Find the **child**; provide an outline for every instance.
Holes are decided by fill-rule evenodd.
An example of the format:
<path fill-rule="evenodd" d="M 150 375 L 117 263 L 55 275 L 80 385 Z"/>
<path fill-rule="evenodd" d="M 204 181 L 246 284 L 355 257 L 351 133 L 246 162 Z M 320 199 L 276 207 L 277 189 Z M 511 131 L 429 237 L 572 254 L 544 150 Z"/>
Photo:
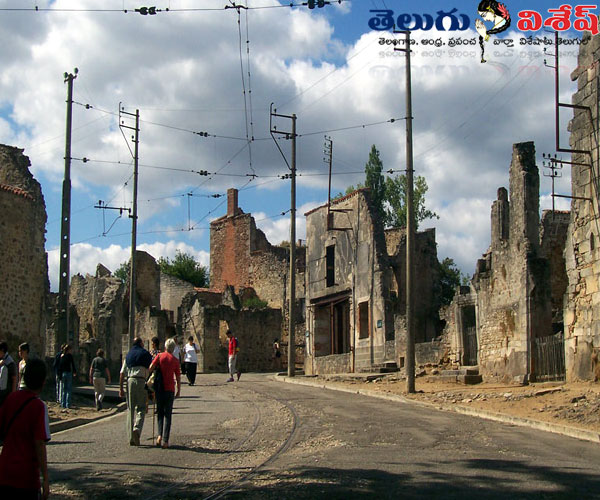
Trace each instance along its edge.
<path fill-rule="evenodd" d="M 0 411 L 0 435 L 5 438 L 0 459 L 0 491 L 3 498 L 17 498 L 21 500 L 40 498 L 40 486 L 42 487 L 42 499 L 48 498 L 49 492 L 46 447 L 46 443 L 50 438 L 47 408 L 44 402 L 38 397 L 42 390 L 46 376 L 46 365 L 41 359 L 33 359 L 28 361 L 23 377 L 25 382 L 26 389 L 10 393 Z M 44 479 L 40 485 L 40 471 Z"/>

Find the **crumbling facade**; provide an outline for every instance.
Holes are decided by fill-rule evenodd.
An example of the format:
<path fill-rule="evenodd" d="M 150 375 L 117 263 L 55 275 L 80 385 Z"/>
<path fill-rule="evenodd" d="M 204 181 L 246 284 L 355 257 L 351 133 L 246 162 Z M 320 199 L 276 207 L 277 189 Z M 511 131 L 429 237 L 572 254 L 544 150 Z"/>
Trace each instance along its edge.
<path fill-rule="evenodd" d="M 287 300 L 289 267 L 289 249 L 271 245 L 262 231 L 258 229 L 251 214 L 243 212 L 238 205 L 238 191 L 230 188 L 227 193 L 228 199 L 227 214 L 211 222 L 210 245 L 210 289 L 222 291 L 228 286 L 232 286 L 237 294 L 245 288 L 253 288 L 259 298 L 267 302 L 270 307 L 284 308 Z M 297 267 L 298 271 L 296 297 L 304 297 L 304 247 L 298 247 L 297 252 Z"/>
<path fill-rule="evenodd" d="M 45 251 L 45 226 L 47 218 L 45 204 L 40 185 L 33 177 L 29 170 L 30 162 L 21 149 L 0 144 L 0 256 L 0 337 L 8 342 L 12 354 L 16 357 L 16 349 L 19 343 L 27 341 L 30 345 L 31 353 L 42 357 L 45 353 L 46 310 L 49 291 L 47 257 Z"/>
<path fill-rule="evenodd" d="M 370 201 L 368 189 L 360 189 L 327 205 L 322 206 L 307 213 L 306 301 L 307 353 L 304 370 L 309 374 L 338 373 L 370 370 L 385 363 L 396 363 L 402 365 L 406 337 L 402 319 L 406 308 L 405 279 L 405 263 L 406 247 L 403 230 L 384 231 L 382 223 Z M 415 294 L 416 336 L 419 341 L 434 338 L 438 312 L 431 311 L 431 305 L 434 301 L 434 283 L 436 279 L 437 259 L 434 230 L 416 234 L 415 270 L 419 268 L 418 290 Z"/>
<path fill-rule="evenodd" d="M 577 67 L 570 77 L 577 82 L 577 92 L 573 95 L 572 104 L 583 107 L 574 110 L 574 117 L 570 125 L 571 134 L 570 141 L 571 148 L 579 152 L 572 154 L 571 182 L 572 188 L 571 217 L 565 254 L 568 279 L 568 288 L 565 300 L 564 321 L 567 377 L 568 381 L 600 379 L 600 290 L 599 286 L 600 272 L 599 256 L 600 232 L 599 199 L 600 187 L 599 183 L 598 116 L 600 48 L 600 38 L 585 31 L 580 47 Z"/>
<path fill-rule="evenodd" d="M 256 227 L 255 221 L 251 214 L 243 212 L 238 205 L 238 191 L 230 188 L 227 193 L 227 214 L 211 222 L 210 231 L 210 290 L 222 292 L 231 285 L 235 293 L 244 296 L 244 289 L 252 289 L 259 300 L 265 301 L 270 308 L 281 310 L 283 315 L 281 331 L 271 333 L 272 337 L 271 342 L 276 338 L 282 339 L 283 343 L 287 343 L 289 297 L 289 248 L 271 245 L 262 231 Z M 297 349 L 296 358 L 300 363 L 303 358 L 304 319 L 305 273 L 306 247 L 297 244 L 296 251 L 296 276 L 295 285 L 296 305 L 295 334 Z"/>
<path fill-rule="evenodd" d="M 126 293 L 126 286 L 117 278 L 112 276 L 108 269 L 99 263 L 95 276 L 88 275 L 84 277 L 78 274 L 72 277 L 69 290 L 70 320 L 76 336 L 73 343 L 75 358 L 78 363 L 78 372 L 85 376 L 98 348 L 102 348 L 111 371 L 115 376 L 120 368 L 122 349 L 122 338 L 128 331 L 128 315 Z"/>
<path fill-rule="evenodd" d="M 540 342 L 562 330 L 562 302 L 566 287 L 566 274 L 563 253 L 567 232 L 568 213 L 545 211 L 540 222 L 539 211 L 539 173 L 535 161 L 535 148 L 532 142 L 514 144 L 509 174 L 509 191 L 499 187 L 497 199 L 491 207 L 491 244 L 486 254 L 479 260 L 470 287 L 460 287 L 446 315 L 446 334 L 450 358 L 462 366 L 478 365 L 483 379 L 521 382 L 541 377 L 546 354 L 539 346 Z"/>

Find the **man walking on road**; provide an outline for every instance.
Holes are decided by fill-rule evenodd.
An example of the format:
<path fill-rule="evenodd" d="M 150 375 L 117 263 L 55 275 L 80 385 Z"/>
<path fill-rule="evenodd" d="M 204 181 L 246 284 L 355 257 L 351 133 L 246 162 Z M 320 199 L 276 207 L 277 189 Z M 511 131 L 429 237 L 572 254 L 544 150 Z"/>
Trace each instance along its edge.
<path fill-rule="evenodd" d="M 234 382 L 234 374 L 236 371 L 237 355 L 239 351 L 239 346 L 237 338 L 233 336 L 231 330 L 227 330 L 226 334 L 228 338 L 228 365 L 230 377 L 227 382 Z M 237 380 L 239 381 L 241 375 L 241 371 L 237 369 Z"/>
<path fill-rule="evenodd" d="M 127 355 L 122 367 L 120 374 L 120 397 L 124 397 L 123 385 L 126 378 L 127 382 L 127 405 L 128 409 L 127 428 L 129 441 L 131 446 L 139 446 L 146 410 L 147 393 L 145 387 L 145 382 L 149 373 L 148 369 L 152 361 L 152 356 L 143 346 L 143 341 L 140 337 L 136 337 L 132 347 Z"/>

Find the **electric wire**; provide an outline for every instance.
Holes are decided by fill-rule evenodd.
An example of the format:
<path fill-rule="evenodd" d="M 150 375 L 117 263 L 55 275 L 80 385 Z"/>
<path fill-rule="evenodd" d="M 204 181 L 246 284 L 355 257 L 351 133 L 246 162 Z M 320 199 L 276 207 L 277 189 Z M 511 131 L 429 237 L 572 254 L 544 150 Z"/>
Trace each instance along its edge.
<path fill-rule="evenodd" d="M 231 2 L 231 5 L 225 5 L 224 7 L 216 8 L 201 7 L 191 8 L 172 8 L 168 7 L 164 9 L 153 7 L 143 7 L 131 9 L 85 8 L 64 8 L 58 7 L 52 8 L 35 6 L 30 8 L 2 7 L 0 11 L 5 12 L 58 12 L 81 13 L 89 12 L 90 13 L 123 13 L 128 14 L 133 13 L 140 14 L 144 16 L 152 16 L 163 13 L 194 12 L 219 12 L 234 8 L 236 9 L 241 8 L 245 10 L 265 10 L 270 9 L 303 7 L 308 4 L 305 2 L 290 2 L 289 4 L 248 7 Z M 349 0 L 330 0 L 339 4 L 351 1 Z"/>

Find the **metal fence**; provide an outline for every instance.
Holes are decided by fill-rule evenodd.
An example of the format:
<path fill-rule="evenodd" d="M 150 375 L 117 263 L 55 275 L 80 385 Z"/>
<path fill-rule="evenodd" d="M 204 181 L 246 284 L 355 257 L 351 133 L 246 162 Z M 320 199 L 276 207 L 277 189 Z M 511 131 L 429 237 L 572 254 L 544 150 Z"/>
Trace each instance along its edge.
<path fill-rule="evenodd" d="M 565 379 L 565 359 L 564 338 L 562 332 L 551 336 L 536 338 L 534 340 L 534 369 L 535 381 L 552 381 Z"/>
<path fill-rule="evenodd" d="M 464 350 L 463 365 L 468 366 L 473 366 L 477 365 L 477 352 L 478 348 L 477 343 L 477 334 L 476 327 L 470 327 L 465 329 L 464 334 Z"/>

